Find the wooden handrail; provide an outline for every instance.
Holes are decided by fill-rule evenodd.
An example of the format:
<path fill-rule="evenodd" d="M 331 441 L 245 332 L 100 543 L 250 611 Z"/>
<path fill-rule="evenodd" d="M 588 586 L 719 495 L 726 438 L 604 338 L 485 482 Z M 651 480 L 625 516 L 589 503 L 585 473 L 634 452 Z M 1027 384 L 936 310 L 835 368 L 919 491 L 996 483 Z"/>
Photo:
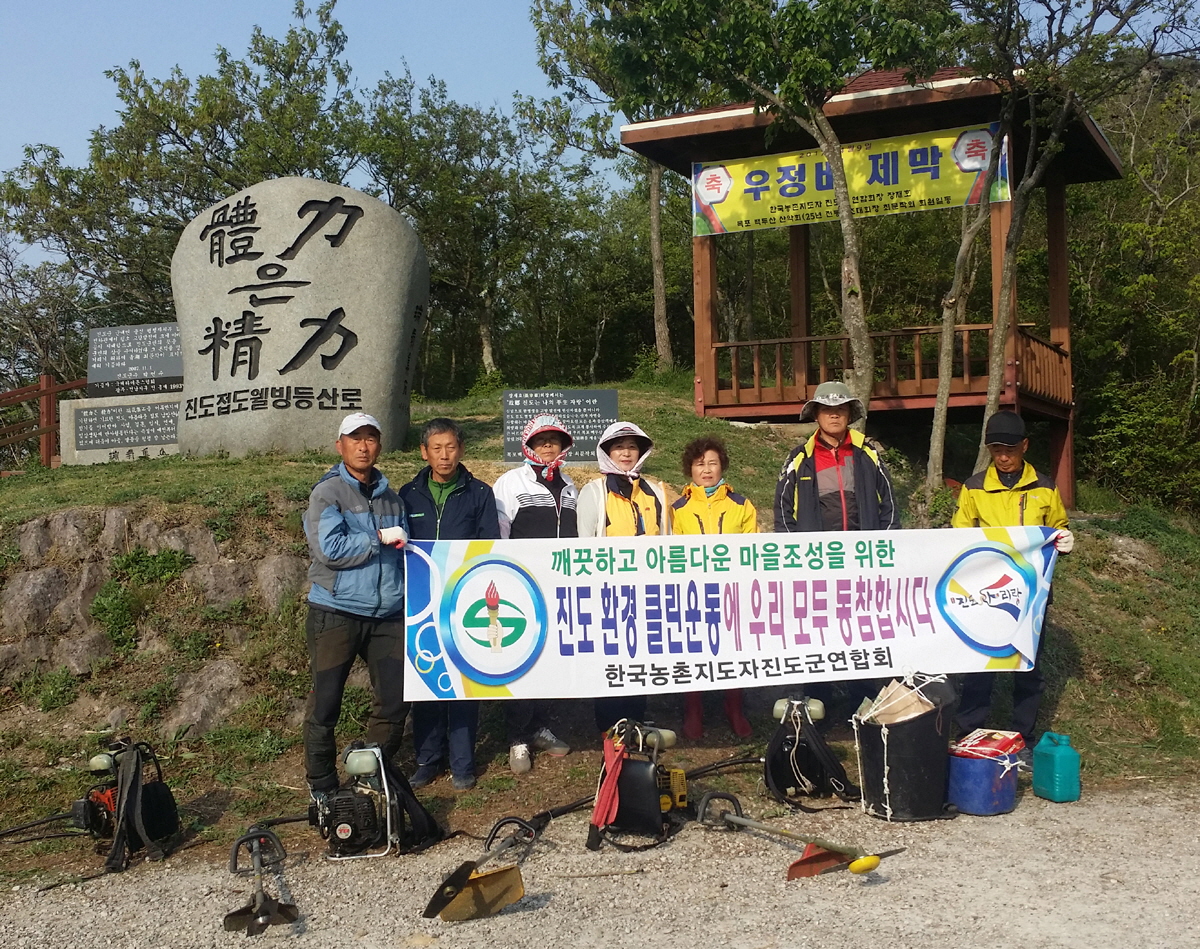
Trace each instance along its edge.
<path fill-rule="evenodd" d="M 39 385 L 26 386 L 0 393 L 0 407 L 18 404 L 38 399 L 42 397 L 85 387 L 87 383 L 87 378 L 82 378 L 44 388 Z"/>
<path fill-rule="evenodd" d="M 37 400 L 39 417 L 4 427 L 0 434 L 20 429 L 19 433 L 0 440 L 0 447 L 38 437 L 40 458 L 43 466 L 50 467 L 56 454 L 60 426 L 57 414 L 57 403 L 54 396 L 62 392 L 83 388 L 87 383 L 86 377 L 63 383 L 55 383 L 51 375 L 42 373 L 38 384 L 21 387 L 0 394 L 0 407 L 20 404 Z"/>
<path fill-rule="evenodd" d="M 808 336 L 728 341 L 720 341 L 712 343 L 713 349 L 752 346 L 782 345 L 841 341 L 849 339 L 848 333 L 822 336 Z M 935 335 L 941 332 L 941 326 L 931 326 L 873 332 L 868 335 L 873 339 L 881 339 L 891 337 L 904 337 L 916 335 Z M 959 324 L 954 327 L 955 332 L 976 332 L 991 331 L 993 324 Z"/>
<path fill-rule="evenodd" d="M 1019 335 L 1055 351 L 1061 355 L 1069 358 L 1069 353 L 1059 344 L 1042 338 L 1023 328 L 1018 327 L 1018 331 Z"/>

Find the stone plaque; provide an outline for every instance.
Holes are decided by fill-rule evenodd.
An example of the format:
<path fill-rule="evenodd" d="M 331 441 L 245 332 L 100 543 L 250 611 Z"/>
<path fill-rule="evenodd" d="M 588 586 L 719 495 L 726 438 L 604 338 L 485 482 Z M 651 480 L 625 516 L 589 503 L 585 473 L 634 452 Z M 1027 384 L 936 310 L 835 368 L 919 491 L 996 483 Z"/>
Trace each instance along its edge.
<path fill-rule="evenodd" d="M 252 449 L 296 452 L 311 448 L 331 449 L 342 416 L 362 410 L 380 419 L 385 450 L 402 444 L 408 422 L 410 387 L 427 312 L 428 270 L 426 255 L 413 229 L 398 212 L 376 199 L 352 189 L 303 178 L 281 178 L 249 187 L 199 215 L 184 231 L 172 260 L 172 284 L 180 329 L 184 377 L 178 433 L 180 451 L 203 455 L 222 449 L 239 456 Z"/>
<path fill-rule="evenodd" d="M 504 429 L 504 461 L 509 462 L 521 462 L 525 461 L 521 446 L 521 435 L 530 418 L 542 413 L 557 415 L 574 439 L 568 461 L 576 464 L 594 461 L 598 440 L 608 426 L 618 420 L 618 396 L 616 389 L 567 389 L 563 390 L 505 390 L 503 394 Z"/>
<path fill-rule="evenodd" d="M 128 326 L 95 328 L 89 331 L 87 398 L 96 398 L 179 392 L 183 391 L 183 367 L 178 323 L 171 322 Z"/>
<path fill-rule="evenodd" d="M 61 455 L 62 465 L 91 464 L 161 457 L 178 453 L 176 433 L 180 404 L 177 398 L 151 395 L 59 400 Z"/>

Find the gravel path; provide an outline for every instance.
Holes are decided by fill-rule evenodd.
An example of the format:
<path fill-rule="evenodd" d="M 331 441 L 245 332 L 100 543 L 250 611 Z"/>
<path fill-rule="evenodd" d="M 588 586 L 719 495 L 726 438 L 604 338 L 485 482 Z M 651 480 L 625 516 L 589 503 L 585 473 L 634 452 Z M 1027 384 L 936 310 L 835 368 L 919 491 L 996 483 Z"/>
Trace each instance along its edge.
<path fill-rule="evenodd" d="M 457 923 L 421 919 L 420 913 L 440 878 L 461 861 L 479 855 L 481 843 L 459 837 L 421 855 L 330 864 L 313 832 L 295 828 L 284 838 L 290 852 L 281 884 L 303 913 L 294 927 L 272 927 L 256 940 L 266 946 L 329 947 L 427 947 L 622 946 L 821 947 L 1053 947 L 1183 946 L 1200 944 L 1200 840 L 1195 819 L 1200 796 L 1193 788 L 1089 792 L 1076 804 L 1051 804 L 1026 793 L 1010 816 L 892 825 L 850 809 L 772 819 L 781 826 L 875 849 L 909 848 L 866 877 L 840 873 L 787 883 L 784 869 L 800 852 L 785 841 L 748 831 L 733 833 L 688 826 L 666 846 L 639 854 L 585 851 L 586 815 L 573 815 L 552 824 L 523 868 L 527 897 L 492 919 Z M 221 931 L 222 916 L 247 902 L 251 885 L 214 863 L 183 853 L 160 865 L 139 865 L 125 873 L 40 892 L 34 883 L 13 887 L 0 905 L 0 945 L 7 947 L 137 947 L 141 949 L 247 945 L 245 936 Z M 754 817 L 767 805 L 759 799 L 743 802 Z M 281 895 L 277 878 L 267 888 Z"/>

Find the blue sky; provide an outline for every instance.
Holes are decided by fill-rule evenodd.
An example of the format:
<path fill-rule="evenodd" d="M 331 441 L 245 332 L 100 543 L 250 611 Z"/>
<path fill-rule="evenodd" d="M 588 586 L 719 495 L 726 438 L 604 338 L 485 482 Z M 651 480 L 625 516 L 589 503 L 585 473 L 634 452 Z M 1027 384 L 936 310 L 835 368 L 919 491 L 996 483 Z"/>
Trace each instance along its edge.
<path fill-rule="evenodd" d="M 238 57 L 244 54 L 253 27 L 258 24 L 269 35 L 282 36 L 292 21 L 293 0 L 0 0 L 0 171 L 19 164 L 25 144 L 43 143 L 59 147 L 70 164 L 86 163 L 88 136 L 98 125 L 115 125 L 117 101 L 105 70 L 137 58 L 148 76 L 163 79 L 176 64 L 191 78 L 214 70 L 213 51 L 221 45 Z M 550 93 L 536 62 L 535 35 L 524 0 L 341 0 L 335 14 L 348 34 L 347 56 L 357 85 L 369 89 L 387 70 L 399 75 L 405 61 L 418 83 L 432 76 L 444 81 L 452 98 L 470 104 L 509 106 L 513 92 L 542 96 Z"/>

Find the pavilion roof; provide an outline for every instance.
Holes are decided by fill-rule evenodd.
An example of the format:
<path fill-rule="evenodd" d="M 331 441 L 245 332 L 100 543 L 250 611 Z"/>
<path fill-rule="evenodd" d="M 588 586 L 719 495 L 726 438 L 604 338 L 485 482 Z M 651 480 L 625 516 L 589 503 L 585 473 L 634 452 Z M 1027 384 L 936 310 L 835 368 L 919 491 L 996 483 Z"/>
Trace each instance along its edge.
<path fill-rule="evenodd" d="M 844 144 L 992 122 L 998 120 L 1002 91 L 993 81 L 973 76 L 963 69 L 940 69 L 927 79 L 909 84 L 901 71 L 872 71 L 857 76 L 826 103 L 825 113 Z M 622 145 L 690 178 L 692 163 L 729 160 L 815 148 L 815 140 L 800 130 L 779 128 L 768 143 L 767 132 L 774 118 L 749 103 L 719 106 L 621 126 Z M 1054 162 L 1068 184 L 1121 178 L 1121 161 L 1095 122 L 1084 113 L 1067 130 L 1063 149 Z M 1020 147 L 1028 133 L 1023 124 L 1015 133 Z"/>

